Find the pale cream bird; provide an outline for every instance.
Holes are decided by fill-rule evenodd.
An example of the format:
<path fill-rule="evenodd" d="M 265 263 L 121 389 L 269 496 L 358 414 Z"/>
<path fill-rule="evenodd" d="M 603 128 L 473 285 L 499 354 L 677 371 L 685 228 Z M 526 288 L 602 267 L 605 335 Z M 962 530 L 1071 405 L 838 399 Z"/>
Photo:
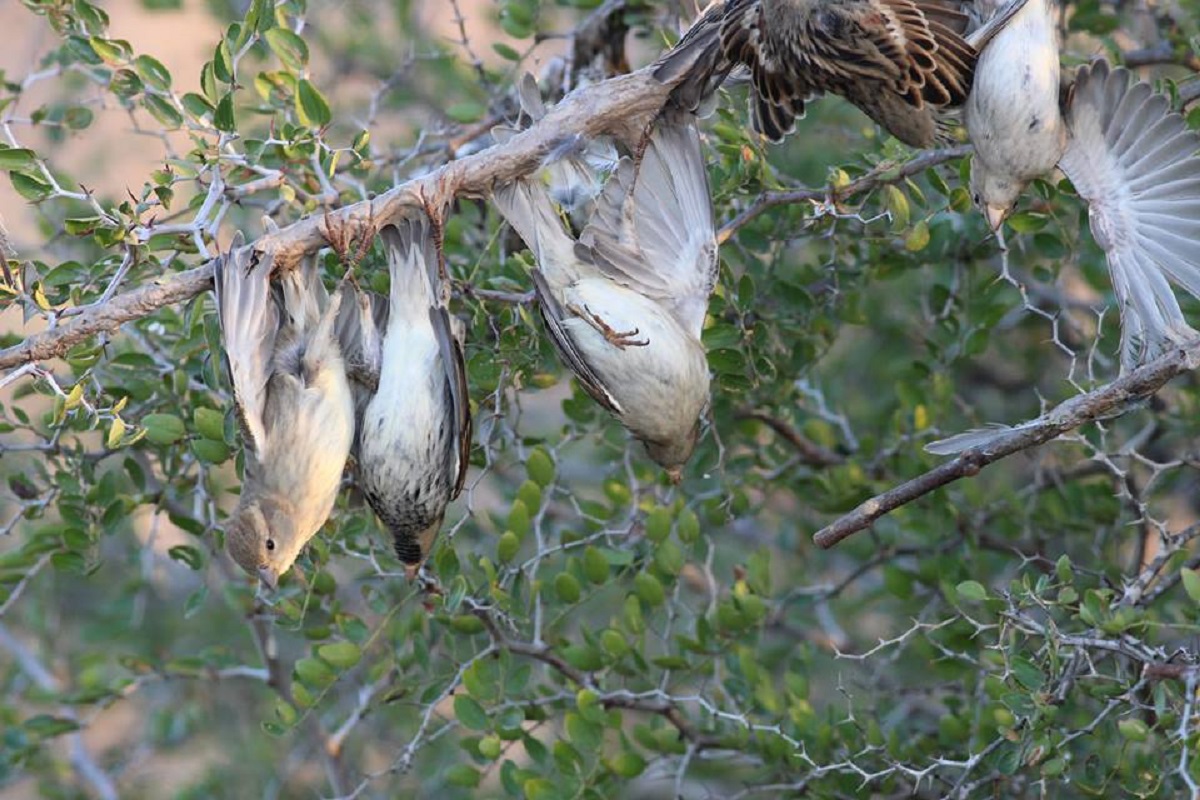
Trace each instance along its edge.
<path fill-rule="evenodd" d="M 495 189 L 493 201 L 533 252 L 538 265 L 533 275 L 542 315 L 554 345 L 583 388 L 643 443 L 649 455 L 677 482 L 696 445 L 700 429 L 699 418 L 709 398 L 709 374 L 705 350 L 700 339 L 709 298 L 716 281 L 718 262 L 709 187 L 694 116 L 674 113 L 657 124 L 639 158 L 623 157 L 596 200 L 593 214 L 577 241 L 567 230 L 541 174 Z"/>
<path fill-rule="evenodd" d="M 314 256 L 272 283 L 273 255 L 245 247 L 240 233 L 235 236 L 231 249 L 214 265 L 214 284 L 223 343 L 243 438 L 245 465 L 240 501 L 225 526 L 226 546 L 234 561 L 272 590 L 327 519 L 335 501 L 354 432 L 353 403 L 334 329 L 341 299 L 340 291 L 328 298 L 318 275 Z"/>
<path fill-rule="evenodd" d="M 1078 69 L 1069 87 L 1060 87 L 1059 48 L 1053 8 L 1048 0 L 1030 0 L 980 54 L 974 88 L 966 104 L 966 125 L 974 148 L 970 184 L 973 199 L 993 228 L 998 230 L 1031 180 L 1049 175 L 1058 166 L 1088 205 L 1090 227 L 1097 243 L 1104 250 L 1121 318 L 1121 355 L 1125 370 L 1197 335 L 1187 323 L 1171 287 L 1171 281 L 1198 297 L 1200 290 L 1200 138 L 1172 108 L 1167 97 L 1121 68 L 1099 61 Z"/>

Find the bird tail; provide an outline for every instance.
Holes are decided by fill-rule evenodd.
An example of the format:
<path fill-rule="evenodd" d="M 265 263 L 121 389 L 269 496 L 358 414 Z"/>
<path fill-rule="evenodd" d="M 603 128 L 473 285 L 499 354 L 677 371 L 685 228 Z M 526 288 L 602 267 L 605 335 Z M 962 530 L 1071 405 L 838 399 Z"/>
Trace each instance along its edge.
<path fill-rule="evenodd" d="M 424 211 L 414 211 L 393 224 L 386 225 L 380 232 L 387 255 L 391 281 L 389 304 L 389 315 L 398 315 L 411 322 L 418 319 L 426 320 L 428 308 L 442 305 L 443 284 L 442 265 L 439 238 L 434 230 L 434 223 Z"/>
<path fill-rule="evenodd" d="M 299 267 L 279 277 L 277 292 L 285 315 L 284 336 L 290 341 L 301 345 L 300 364 L 306 382 L 318 373 L 329 361 L 341 361 L 341 352 L 335 332 L 342 296 L 341 288 L 330 297 L 321 280 L 318 254 L 314 253 L 304 256 Z"/>
<path fill-rule="evenodd" d="M 341 349 L 355 404 L 356 412 L 359 418 L 377 391 L 382 365 L 382 337 L 387 325 L 388 305 L 386 298 L 372 292 L 360 290 L 350 284 L 343 287 L 344 297 L 339 309 L 334 331 Z"/>
<path fill-rule="evenodd" d="M 713 0 L 674 47 L 655 62 L 653 75 L 660 83 L 673 85 L 670 102 L 682 109 L 695 112 L 712 96 L 733 67 L 724 54 L 721 41 L 721 29 L 727 5 L 721 0 Z"/>
<path fill-rule="evenodd" d="M 1105 250 L 1115 293 L 1122 315 L 1122 361 L 1126 369 L 1196 335 L 1186 322 L 1170 281 L 1200 298 L 1200 134 L 1189 128 L 1183 117 L 1172 110 L 1168 98 L 1144 82 L 1134 82 L 1128 70 L 1099 61 L 1080 68 L 1068 99 L 1067 118 L 1071 140 L 1059 165 L 1089 206 L 1090 227 L 1098 244 Z"/>
<path fill-rule="evenodd" d="M 549 276 L 556 276 L 551 282 L 556 285 L 562 280 L 572 280 L 571 266 L 574 262 L 574 240 L 567 234 L 563 222 L 551 199 L 550 191 L 539 175 L 535 175 L 497 187 L 492 193 L 496 207 L 533 253 L 538 265 Z"/>
<path fill-rule="evenodd" d="M 266 431 L 263 420 L 268 382 L 273 371 L 275 342 L 279 327 L 279 309 L 272 300 L 270 282 L 273 260 L 270 254 L 257 255 L 252 248 L 245 247 L 243 235 L 239 231 L 232 241 L 230 251 L 219 259 L 214 266 L 214 289 L 228 373 L 243 429 L 256 456 L 265 444 Z"/>
<path fill-rule="evenodd" d="M 1015 15 L 1024 8 L 1027 2 L 1032 0 L 1005 0 L 991 15 L 984 20 L 967 35 L 966 42 L 978 51 L 982 51 L 997 34 L 1006 27 Z M 982 8 L 988 4 L 976 3 L 975 8 Z M 1041 3 L 1045 0 L 1036 0 Z"/>

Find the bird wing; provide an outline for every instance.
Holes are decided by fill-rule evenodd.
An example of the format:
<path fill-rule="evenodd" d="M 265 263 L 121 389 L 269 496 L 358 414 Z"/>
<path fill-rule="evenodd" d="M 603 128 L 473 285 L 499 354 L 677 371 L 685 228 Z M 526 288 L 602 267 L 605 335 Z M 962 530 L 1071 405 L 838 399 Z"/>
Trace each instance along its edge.
<path fill-rule="evenodd" d="M 721 29 L 726 10 L 723 0 L 713 0 L 681 38 L 678 43 L 652 65 L 654 78 L 663 84 L 675 84 L 670 96 L 675 106 L 688 111 L 697 111 L 714 92 L 730 71 L 732 64 L 726 56 L 721 40 Z"/>
<path fill-rule="evenodd" d="M 219 258 L 214 267 L 214 288 L 227 365 L 239 419 L 248 450 L 256 462 L 261 462 L 267 438 L 265 415 L 269 382 L 274 369 L 274 349 L 280 322 L 278 309 L 271 297 L 270 278 L 274 261 L 270 253 L 258 255 L 251 247 L 243 247 L 243 235 L 239 231 L 232 241 L 230 251 Z"/>
<path fill-rule="evenodd" d="M 870 2 L 849 4 L 842 9 L 831 5 L 829 12 L 816 13 L 818 35 L 814 36 L 814 56 L 822 68 L 834 73 L 845 73 L 853 79 L 859 77 L 892 82 L 894 89 L 918 109 L 928 102 L 935 106 L 957 106 L 964 102 L 972 84 L 976 53 L 945 21 L 954 14 L 939 3 L 923 0 L 874 0 Z M 845 25 L 859 34 L 849 35 L 836 27 Z M 849 19 L 838 19 L 843 13 Z"/>
<path fill-rule="evenodd" d="M 681 325 L 699 339 L 709 300 L 717 279 L 718 261 L 710 193 L 695 117 L 688 112 L 666 115 L 655 127 L 643 152 L 633 162 L 625 158 L 598 199 L 595 213 L 582 234 L 575 254 L 597 266 L 607 277 L 670 308 Z"/>
<path fill-rule="evenodd" d="M 541 269 L 533 271 L 532 276 L 541 314 L 553 344 L 562 359 L 575 375 L 580 384 L 593 399 L 608 411 L 617 414 L 622 414 L 621 406 L 605 387 L 603 382 L 590 365 L 581 349 L 576 346 L 564 323 L 567 318 L 562 307 L 556 298 Z"/>
<path fill-rule="evenodd" d="M 343 289 L 345 296 L 340 308 L 335 330 L 342 352 L 350 385 L 354 398 L 356 418 L 360 419 L 371 399 L 377 391 L 382 364 L 383 333 L 387 328 L 388 310 L 387 299 L 377 293 L 347 285 Z"/>
<path fill-rule="evenodd" d="M 452 317 L 444 306 L 430 307 L 430 320 L 438 342 L 450 400 L 453 450 L 453 459 L 450 466 L 452 477 L 451 499 L 458 496 L 464 485 L 469 463 L 472 435 L 472 425 L 464 350 L 465 332 L 460 320 Z"/>
<path fill-rule="evenodd" d="M 818 94 L 816 88 L 805 76 L 805 71 L 791 68 L 789 60 L 774 51 L 771 40 L 765 33 L 768 24 L 760 0 L 729 0 L 721 16 L 720 39 L 724 62 L 744 65 L 749 68 L 754 90 L 750 99 L 753 128 L 771 141 L 778 142 L 795 129 L 795 119 L 804 117 L 806 100 Z M 710 16 L 707 11 L 701 21 Z"/>
<path fill-rule="evenodd" d="M 1089 205 L 1090 226 L 1097 243 L 1105 250 L 1122 321 L 1122 361 L 1127 368 L 1161 350 L 1163 346 L 1195 333 L 1187 326 L 1169 280 L 1200 298 L 1200 137 L 1170 105 L 1168 98 L 1144 82 L 1132 82 L 1129 71 L 1100 61 L 1080 68 L 1067 101 L 1066 116 L 1071 138 L 1059 166 Z"/>

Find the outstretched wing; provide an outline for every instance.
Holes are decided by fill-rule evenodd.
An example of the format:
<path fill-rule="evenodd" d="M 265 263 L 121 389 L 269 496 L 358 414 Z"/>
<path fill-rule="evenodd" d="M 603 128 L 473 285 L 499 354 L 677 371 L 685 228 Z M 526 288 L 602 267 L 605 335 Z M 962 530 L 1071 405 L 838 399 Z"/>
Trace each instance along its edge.
<path fill-rule="evenodd" d="M 753 128 L 771 141 L 778 142 L 795 129 L 795 120 L 804 116 L 806 100 L 817 94 L 816 87 L 806 80 L 804 73 L 792 67 L 793 59 L 777 52 L 766 32 L 768 23 L 760 0 L 730 0 L 726 5 L 721 21 L 720 38 L 724 60 L 750 69 L 753 90 L 750 101 Z"/>
<path fill-rule="evenodd" d="M 661 303 L 670 310 L 682 326 L 699 338 L 718 271 L 717 247 L 709 186 L 695 116 L 683 112 L 665 116 L 652 132 L 645 149 L 636 162 L 625 159 L 598 200 L 595 215 L 581 236 L 576 254 L 600 268 L 609 278 Z"/>
<path fill-rule="evenodd" d="M 1200 298 L 1200 138 L 1171 107 L 1167 97 L 1143 82 L 1133 82 L 1129 71 L 1100 61 L 1080 68 L 1067 102 L 1066 113 L 1071 139 L 1060 166 L 1089 206 L 1090 227 L 1096 240 L 1105 251 L 1122 318 L 1122 362 L 1126 369 L 1161 352 L 1164 348 L 1196 334 L 1186 322 L 1169 282 L 1176 283 Z"/>
<path fill-rule="evenodd" d="M 259 255 L 250 247 L 243 247 L 243 235 L 239 231 L 234 238 L 229 252 L 220 257 L 214 265 L 214 288 L 226 359 L 239 419 L 248 451 L 260 462 L 267 437 L 264 415 L 267 402 L 268 386 L 273 369 L 275 344 L 280 322 L 278 308 L 272 299 L 270 281 L 273 260 L 270 254 Z"/>

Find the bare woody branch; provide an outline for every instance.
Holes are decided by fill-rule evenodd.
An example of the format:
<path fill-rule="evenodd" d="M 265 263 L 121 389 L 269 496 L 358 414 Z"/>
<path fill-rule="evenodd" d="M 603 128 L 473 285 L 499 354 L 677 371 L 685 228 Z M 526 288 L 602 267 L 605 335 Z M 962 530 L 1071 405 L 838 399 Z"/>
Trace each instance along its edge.
<path fill-rule="evenodd" d="M 405 207 L 420 203 L 422 197 L 438 208 L 458 196 L 486 196 L 494 185 L 528 174 L 556 147 L 572 136 L 612 135 L 634 143 L 664 103 L 671 86 L 657 82 L 647 68 L 580 89 L 564 98 L 537 124 L 504 143 L 451 162 L 419 178 L 408 181 L 371 200 L 359 202 L 324 215 L 314 215 L 260 238 L 254 245 L 259 251 L 274 252 L 277 264 L 291 264 L 326 245 L 322 232 L 323 225 L 345 226 L 354 231 L 372 222 L 380 226 L 394 220 Z M 124 323 L 147 316 L 159 308 L 188 300 L 211 287 L 211 263 L 116 296 L 49 330 L 31 336 L 18 345 L 0 351 L 0 370 L 61 356 L 74 345 L 94 335 L 115 331 Z"/>
<path fill-rule="evenodd" d="M 456 196 L 486 196 L 496 184 L 516 179 L 536 169 L 551 151 L 572 136 L 616 135 L 628 142 L 635 142 L 664 103 L 671 86 L 657 82 L 647 68 L 577 90 L 556 104 L 540 122 L 504 143 L 447 164 L 425 176 L 404 183 L 369 201 L 362 201 L 322 215 L 310 217 L 262 237 L 254 245 L 258 250 L 275 253 L 276 264 L 291 264 L 326 245 L 322 229 L 342 227 L 359 230 L 369 224 L 384 225 L 424 197 L 434 205 L 447 204 Z M 138 287 L 92 307 L 53 328 L 30 336 L 19 344 L 0 351 L 0 370 L 61 356 L 73 346 L 93 336 L 116 331 L 123 324 L 149 315 L 162 307 L 183 302 L 211 288 L 211 263 Z M 913 176 L 930 167 L 966 155 L 970 148 L 959 147 L 922 152 L 905 164 L 883 164 L 839 189 L 768 192 L 720 229 L 719 241 L 726 241 L 753 218 L 771 208 L 784 204 L 827 199 L 841 200 Z"/>
<path fill-rule="evenodd" d="M 1095 390 L 1070 398 L 1033 421 L 997 433 L 983 445 L 965 450 L 950 461 L 865 501 L 854 510 L 816 533 L 813 538 L 821 548 L 830 548 L 856 532 L 866 529 L 884 515 L 954 481 L 975 475 L 984 467 L 1017 452 L 1041 445 L 1069 431 L 1110 414 L 1152 394 L 1177 375 L 1195 368 L 1200 358 L 1200 339 L 1170 352 Z"/>

